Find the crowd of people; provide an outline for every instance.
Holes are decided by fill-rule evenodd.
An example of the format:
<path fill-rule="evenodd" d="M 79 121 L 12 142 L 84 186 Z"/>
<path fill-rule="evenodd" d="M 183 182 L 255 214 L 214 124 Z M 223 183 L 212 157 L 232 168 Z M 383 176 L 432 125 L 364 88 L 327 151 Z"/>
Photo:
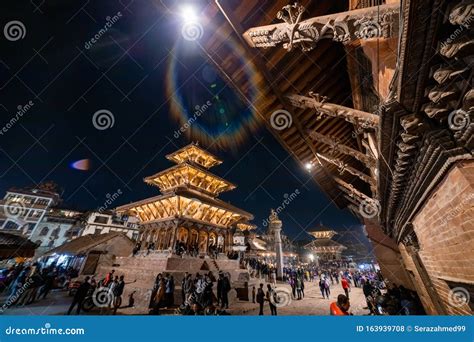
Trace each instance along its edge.
<path fill-rule="evenodd" d="M 218 272 L 218 278 L 216 279 L 213 273 L 209 272 L 205 274 L 196 273 L 194 277 L 186 271 L 181 282 L 181 304 L 176 311 L 179 314 L 186 315 L 209 314 L 225 314 L 225 310 L 229 308 L 229 301 L 228 296 L 231 289 L 230 275 L 223 272 Z M 150 303 L 150 314 L 158 314 L 160 308 L 164 308 L 172 306 L 174 302 L 173 296 L 174 286 L 170 287 L 169 282 L 173 280 L 173 276 L 158 274 L 152 291 Z M 171 298 L 165 296 L 169 289 Z M 216 292 L 214 295 L 214 283 L 216 283 Z M 220 306 L 220 310 L 216 309 Z"/>
<path fill-rule="evenodd" d="M 291 288 L 291 296 L 293 300 L 301 300 L 305 298 L 305 283 L 315 282 L 323 299 L 330 300 L 332 292 L 337 291 L 337 300 L 329 304 L 331 314 L 349 314 L 351 292 L 352 288 L 361 288 L 366 300 L 366 307 L 371 315 L 407 315 L 424 314 L 423 306 L 415 291 L 393 284 L 386 285 L 380 272 L 356 269 L 346 262 L 335 261 L 322 264 L 287 264 L 284 268 L 281 280 Z M 54 265 L 45 266 L 39 263 L 27 264 L 21 263 L 4 270 L 0 283 L 0 290 L 4 298 L 2 310 L 14 306 L 24 306 L 46 299 L 52 289 L 73 289 L 73 298 L 67 313 L 80 314 L 86 305 L 93 306 L 92 299 L 95 290 L 100 289 L 107 292 L 112 300 L 108 307 L 116 313 L 121 304 L 126 283 L 123 275 L 118 276 L 113 269 L 102 280 L 96 280 L 94 276 L 87 276 L 74 287 L 70 280 L 78 276 L 77 272 L 71 268 L 58 267 Z M 181 281 L 181 299 L 175 300 L 175 280 L 172 274 L 158 274 L 153 285 L 149 304 L 150 314 L 159 314 L 162 309 L 170 308 L 181 314 L 204 314 L 217 313 L 224 314 L 229 307 L 229 292 L 231 288 L 230 274 L 219 272 L 216 279 L 211 271 L 205 274 L 196 273 L 194 276 L 186 272 Z M 268 303 L 270 314 L 277 315 L 278 297 L 276 292 L 277 278 L 276 268 L 268 260 L 256 257 L 240 259 L 241 265 L 248 269 L 251 277 L 260 285 L 251 286 L 251 294 L 252 302 L 258 304 L 259 315 L 263 315 L 265 304 Z M 133 291 L 129 296 L 128 306 L 133 306 L 135 300 Z"/>
<path fill-rule="evenodd" d="M 3 304 L 2 311 L 13 306 L 26 306 L 38 301 L 46 299 L 48 295 L 53 288 L 63 288 L 67 286 L 71 278 L 76 277 L 78 272 L 73 269 L 61 267 L 49 266 L 45 267 L 38 263 L 29 264 L 19 263 L 5 270 L 0 285 L 0 293 L 6 294 L 6 299 Z"/>

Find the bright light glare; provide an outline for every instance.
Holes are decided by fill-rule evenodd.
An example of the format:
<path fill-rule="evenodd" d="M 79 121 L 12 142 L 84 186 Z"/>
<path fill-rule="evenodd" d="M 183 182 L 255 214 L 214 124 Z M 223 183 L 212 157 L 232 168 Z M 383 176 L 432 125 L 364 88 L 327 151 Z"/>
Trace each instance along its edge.
<path fill-rule="evenodd" d="M 189 5 L 188 5 L 181 7 L 181 15 L 184 20 L 189 21 L 195 21 L 197 18 L 197 16 L 195 8 Z"/>
<path fill-rule="evenodd" d="M 309 162 L 305 164 L 305 168 L 308 170 L 311 170 L 313 166 L 312 163 Z"/>
<path fill-rule="evenodd" d="M 312 261 L 314 261 L 314 255 L 313 254 L 309 254 L 309 259 Z"/>

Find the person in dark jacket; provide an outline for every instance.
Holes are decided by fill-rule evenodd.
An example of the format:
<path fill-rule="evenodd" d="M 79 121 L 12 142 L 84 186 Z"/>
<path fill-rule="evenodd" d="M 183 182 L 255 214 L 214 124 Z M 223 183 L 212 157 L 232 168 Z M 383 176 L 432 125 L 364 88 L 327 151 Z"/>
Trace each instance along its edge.
<path fill-rule="evenodd" d="M 261 283 L 257 291 L 257 294 L 256 299 L 260 309 L 259 311 L 259 315 L 263 315 L 263 310 L 265 299 L 265 294 L 263 288 L 264 284 Z"/>
<path fill-rule="evenodd" d="M 70 315 L 71 312 L 76 305 L 77 305 L 76 314 L 79 315 L 82 307 L 82 305 L 91 287 L 90 283 L 89 282 L 90 278 L 91 277 L 87 276 L 82 284 L 80 285 L 75 294 L 72 302 L 66 315 Z"/>
<path fill-rule="evenodd" d="M 172 307 L 174 304 L 174 292 L 175 288 L 174 281 L 174 277 L 171 275 L 167 274 L 166 287 L 165 291 L 166 305 L 168 307 Z"/>
<path fill-rule="evenodd" d="M 221 271 L 219 274 L 219 278 L 217 282 L 217 296 L 221 306 L 221 309 L 226 308 L 224 309 L 228 309 L 229 305 L 228 300 L 228 292 L 230 291 L 231 287 L 230 282 L 227 276 L 225 276 Z"/>

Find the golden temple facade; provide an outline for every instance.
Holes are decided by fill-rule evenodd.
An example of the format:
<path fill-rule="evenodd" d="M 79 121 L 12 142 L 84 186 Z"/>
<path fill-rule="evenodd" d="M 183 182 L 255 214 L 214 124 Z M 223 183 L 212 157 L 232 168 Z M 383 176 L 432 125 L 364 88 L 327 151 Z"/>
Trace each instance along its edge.
<path fill-rule="evenodd" d="M 154 243 L 154 250 L 175 251 L 178 245 L 185 250 L 194 250 L 200 255 L 206 255 L 211 249 L 222 253 L 232 250 L 233 242 L 233 233 L 236 229 L 245 230 L 252 226 L 248 221 L 253 220 L 253 215 L 217 198 L 221 192 L 236 189 L 235 185 L 211 173 L 208 169 L 222 163 L 218 158 L 195 144 L 190 144 L 165 157 L 178 164 L 144 179 L 145 183 L 159 188 L 161 195 L 149 198 L 119 207 L 115 210 L 120 213 L 125 213 L 138 217 L 140 221 L 140 239 L 142 246 Z"/>
<path fill-rule="evenodd" d="M 348 248 L 338 242 L 332 240 L 333 236 L 337 234 L 333 229 L 327 228 L 323 226 L 320 226 L 308 232 L 311 235 L 316 239 L 305 246 L 306 249 L 310 250 L 315 253 L 318 257 L 318 261 L 326 261 L 337 260 L 341 259 L 341 253 Z"/>

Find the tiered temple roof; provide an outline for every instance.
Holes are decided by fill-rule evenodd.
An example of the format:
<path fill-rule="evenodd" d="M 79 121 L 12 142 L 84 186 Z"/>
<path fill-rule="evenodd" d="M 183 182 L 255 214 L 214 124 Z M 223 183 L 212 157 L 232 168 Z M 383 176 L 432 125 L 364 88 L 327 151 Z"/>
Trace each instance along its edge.
<path fill-rule="evenodd" d="M 128 212 L 139 217 L 142 224 L 155 224 L 171 220 L 182 219 L 219 228 L 237 227 L 242 229 L 248 229 L 251 225 L 247 221 L 253 219 L 253 215 L 217 198 L 221 192 L 234 189 L 235 185 L 209 172 L 207 169 L 223 162 L 213 155 L 194 144 L 191 144 L 167 156 L 169 160 L 179 164 L 144 179 L 146 183 L 158 186 L 163 195 L 156 196 L 116 208 L 118 212 Z M 237 226 L 237 222 L 242 225 Z"/>
<path fill-rule="evenodd" d="M 306 249 L 313 251 L 321 257 L 322 256 L 332 255 L 338 257 L 342 251 L 348 248 L 338 242 L 332 240 L 332 237 L 337 234 L 334 230 L 321 225 L 307 232 L 316 239 L 305 246 Z"/>

